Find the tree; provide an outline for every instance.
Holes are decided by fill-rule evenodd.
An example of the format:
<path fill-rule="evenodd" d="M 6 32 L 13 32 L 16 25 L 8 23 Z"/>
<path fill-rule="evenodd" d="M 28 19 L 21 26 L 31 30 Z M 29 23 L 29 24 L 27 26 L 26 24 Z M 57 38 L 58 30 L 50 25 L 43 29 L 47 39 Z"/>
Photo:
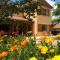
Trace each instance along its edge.
<path fill-rule="evenodd" d="M 55 4 L 57 5 L 57 8 L 53 10 L 53 15 L 56 16 L 58 17 L 54 19 L 53 20 L 52 22 L 56 24 L 56 23 L 60 23 L 60 3 Z"/>
<path fill-rule="evenodd" d="M 0 0 L 0 17 L 3 17 L 12 16 L 13 13 L 24 12 L 22 13 L 26 12 L 28 16 L 29 19 L 31 15 L 34 16 L 35 10 L 37 13 L 37 8 L 39 4 L 40 7 L 43 3 L 44 4 L 42 0 L 35 0 L 37 1 L 33 0 L 15 0 L 15 2 L 14 2 L 10 0 Z"/>
<path fill-rule="evenodd" d="M 56 18 L 51 22 L 55 24 L 57 23 L 60 23 L 60 18 Z"/>
<path fill-rule="evenodd" d="M 16 10 L 18 10 L 16 5 L 10 0 L 0 0 L 0 17 L 6 17 L 11 15 L 16 12 L 18 11 Z"/>
<path fill-rule="evenodd" d="M 57 3 L 57 7 L 58 8 L 54 9 L 53 14 L 56 16 L 60 15 L 60 3 Z"/>

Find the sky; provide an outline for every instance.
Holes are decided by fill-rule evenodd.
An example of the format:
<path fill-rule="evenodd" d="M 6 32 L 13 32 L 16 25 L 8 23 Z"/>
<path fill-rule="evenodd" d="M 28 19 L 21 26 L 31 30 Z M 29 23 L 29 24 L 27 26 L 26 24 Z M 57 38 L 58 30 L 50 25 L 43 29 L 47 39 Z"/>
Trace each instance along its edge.
<path fill-rule="evenodd" d="M 46 1 L 56 2 L 54 3 L 60 2 L 60 0 L 54 0 L 56 1 L 52 0 L 48 0 Z M 16 0 L 11 0 L 14 1 Z M 23 0 L 19 0 L 21 1 Z"/>
<path fill-rule="evenodd" d="M 55 3 L 55 1 L 47 0 L 46 0 L 52 7 Z"/>
<path fill-rule="evenodd" d="M 60 2 L 60 0 L 55 0 L 55 2 Z"/>
<path fill-rule="evenodd" d="M 54 0 L 56 1 L 50 0 L 46 0 L 55 10 L 57 6 L 55 5 L 54 4 L 58 2 L 60 2 L 60 0 Z"/>
<path fill-rule="evenodd" d="M 55 5 L 54 4 L 58 1 L 60 0 L 53 1 L 49 0 L 45 0 L 55 9 L 58 7 Z M 58 18 L 56 16 L 52 16 L 52 19 Z M 51 11 L 53 11 L 52 9 Z"/>
<path fill-rule="evenodd" d="M 60 2 L 60 0 L 55 0 L 56 1 L 54 2 Z M 53 0 L 49 0 L 51 1 L 55 1 L 54 0 Z M 11 0 L 14 1 L 16 0 Z M 23 0 L 21 0 L 21 1 L 22 1 Z"/>
<path fill-rule="evenodd" d="M 52 0 L 46 0 L 47 2 L 53 6 L 54 4 L 55 3 L 60 2 L 60 0 L 54 0 L 56 1 Z M 14 1 L 16 0 L 11 0 Z M 19 0 L 21 1 L 23 0 Z"/>

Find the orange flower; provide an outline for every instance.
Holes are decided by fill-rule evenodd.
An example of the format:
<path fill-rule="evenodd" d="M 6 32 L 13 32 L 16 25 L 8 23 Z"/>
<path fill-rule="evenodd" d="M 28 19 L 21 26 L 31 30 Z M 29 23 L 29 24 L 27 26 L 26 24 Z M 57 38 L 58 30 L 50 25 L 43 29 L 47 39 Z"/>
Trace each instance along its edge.
<path fill-rule="evenodd" d="M 11 51 L 13 52 L 17 47 L 17 45 L 15 45 L 11 47 L 10 50 Z"/>
<path fill-rule="evenodd" d="M 47 36 L 42 36 L 41 35 L 40 40 L 45 41 L 46 37 Z"/>
<path fill-rule="evenodd" d="M 26 46 L 26 45 L 28 41 L 26 40 L 25 40 L 21 42 L 21 46 Z"/>
<path fill-rule="evenodd" d="M 0 52 L 0 57 L 4 57 L 8 56 L 8 52 L 6 51 L 1 53 Z"/>

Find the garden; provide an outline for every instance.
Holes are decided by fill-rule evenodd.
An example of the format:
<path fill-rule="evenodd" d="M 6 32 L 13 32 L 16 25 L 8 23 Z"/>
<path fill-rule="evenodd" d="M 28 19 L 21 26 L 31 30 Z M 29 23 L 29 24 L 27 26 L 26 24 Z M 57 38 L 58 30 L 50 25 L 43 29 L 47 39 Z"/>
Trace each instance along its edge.
<path fill-rule="evenodd" d="M 47 36 L 40 36 L 38 39 L 37 36 L 33 35 L 35 36 L 27 36 L 29 37 L 24 36 L 24 37 L 19 35 L 11 34 L 13 35 L 8 35 L 4 34 L 6 35 L 0 35 L 0 60 L 60 60 L 60 41 L 59 43 L 60 38 L 60 34 L 56 35 L 55 37 Z"/>
<path fill-rule="evenodd" d="M 54 16 L 58 16 L 57 19 L 52 20 L 52 24 L 51 27 L 52 27 L 51 30 L 54 30 L 52 29 L 54 27 L 54 25 L 58 24 L 58 23 L 60 23 L 60 3 L 57 3 L 57 8 L 55 10 L 53 9 L 54 12 L 53 12 L 53 15 L 50 15 L 50 10 L 51 10 L 52 6 L 50 6 L 49 4 L 46 4 L 45 0 L 37 0 L 35 1 L 35 0 L 15 0 L 15 3 L 14 0 L 0 0 L 0 60 L 60 60 L 60 34 L 58 34 L 54 36 L 54 35 L 49 35 L 49 36 L 46 36 L 43 34 L 43 36 L 37 36 L 37 35 L 33 35 L 31 36 L 31 34 L 28 33 L 28 34 L 26 34 L 26 36 L 25 35 L 23 36 L 18 34 L 18 32 L 13 32 L 13 31 L 16 31 L 16 29 L 12 29 L 12 26 L 11 26 L 11 30 L 13 30 L 12 32 L 9 31 L 10 30 L 10 27 L 9 27 L 12 24 L 14 25 L 13 23 L 15 23 L 16 21 L 15 21 L 16 19 L 10 19 L 9 16 L 13 17 L 14 14 L 17 14 L 19 17 L 22 17 L 28 20 L 31 21 L 31 22 L 35 20 L 32 20 L 32 16 L 34 18 L 36 17 L 36 15 L 42 15 L 44 19 L 44 21 L 43 21 L 43 25 L 44 23 L 46 24 L 44 21 L 45 21 L 45 17 L 49 17 L 49 18 L 54 15 Z M 22 13 L 23 16 L 19 16 L 20 13 Z M 17 25 L 17 31 L 19 30 Z M 44 7 L 46 5 L 47 8 L 45 9 L 45 7 Z M 43 14 L 41 14 L 41 11 L 42 11 Z M 43 19 L 39 19 L 39 20 L 43 20 Z M 24 31 L 28 29 L 25 28 L 25 30 Z M 58 28 L 60 32 L 60 28 Z M 6 29 L 7 33 L 5 32 Z M 42 8 L 43 10 L 40 10 Z M 44 13 L 43 13 L 43 10 L 44 10 Z M 48 13 L 45 12 L 47 11 Z M 5 24 L 7 24 L 6 26 Z M 5 29 L 5 27 L 7 28 Z M 54 32 L 55 34 L 56 32 Z M 50 20 L 50 19 L 47 19 Z M 13 27 L 16 28 L 16 27 Z M 37 2 L 39 2 L 37 3 Z M 35 13 L 37 13 L 35 14 Z M 10 23 L 12 23 L 10 24 Z M 49 28 L 48 29 L 49 30 Z M 30 29 L 29 30 L 30 31 Z M 50 7 L 49 6 L 50 6 Z M 51 7 L 51 8 L 50 8 Z M 44 8 L 44 9 L 43 8 Z M 26 13 L 26 14 L 25 13 Z M 24 14 L 25 14 L 25 15 Z M 45 17 L 44 16 L 45 16 Z M 19 22 L 19 21 L 18 21 Z M 17 23 L 18 24 L 18 23 Z M 9 24 L 10 24 L 10 25 Z M 50 25 L 50 24 L 49 25 Z M 9 25 L 9 26 L 8 25 Z M 21 28 L 21 27 L 20 27 Z M 24 27 L 23 27 L 24 28 Z M 44 30 L 44 29 L 43 29 Z M 46 31 L 46 30 L 45 30 Z M 43 32 L 43 31 L 42 31 Z"/>

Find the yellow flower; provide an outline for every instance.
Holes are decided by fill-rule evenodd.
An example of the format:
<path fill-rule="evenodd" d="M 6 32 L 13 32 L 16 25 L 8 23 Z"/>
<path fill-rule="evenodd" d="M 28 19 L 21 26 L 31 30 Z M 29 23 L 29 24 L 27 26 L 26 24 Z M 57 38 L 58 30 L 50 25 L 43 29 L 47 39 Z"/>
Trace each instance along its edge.
<path fill-rule="evenodd" d="M 53 60 L 51 59 L 45 59 L 48 60 Z"/>
<path fill-rule="evenodd" d="M 53 53 L 54 51 L 54 49 L 50 49 L 50 52 Z"/>
<path fill-rule="evenodd" d="M 39 50 L 44 47 L 42 45 L 38 45 L 40 46 L 37 46 Z"/>
<path fill-rule="evenodd" d="M 19 44 L 16 48 L 17 51 L 22 48 L 21 47 Z"/>
<path fill-rule="evenodd" d="M 41 50 L 42 55 L 43 54 L 46 54 L 48 50 L 49 49 L 45 46 L 43 46 Z"/>
<path fill-rule="evenodd" d="M 41 52 L 42 54 L 46 54 L 48 50 L 49 49 L 45 46 L 38 46 L 38 49 L 42 51 Z"/>
<path fill-rule="evenodd" d="M 50 59 L 45 59 L 48 60 L 60 60 L 60 55 L 58 55 L 54 56 L 54 57 Z"/>
<path fill-rule="evenodd" d="M 50 37 L 48 37 L 45 42 L 49 43 L 53 43 L 54 41 L 54 39 Z"/>
<path fill-rule="evenodd" d="M 32 57 L 28 60 L 37 60 L 37 58 L 36 57 Z"/>
<path fill-rule="evenodd" d="M 1 42 L 4 40 L 2 39 L 0 41 Z"/>
<path fill-rule="evenodd" d="M 58 56 L 55 56 L 51 59 L 54 60 L 60 60 L 60 55 L 56 55 Z"/>
<path fill-rule="evenodd" d="M 60 38 L 60 34 L 57 34 L 56 37 L 59 38 Z"/>

